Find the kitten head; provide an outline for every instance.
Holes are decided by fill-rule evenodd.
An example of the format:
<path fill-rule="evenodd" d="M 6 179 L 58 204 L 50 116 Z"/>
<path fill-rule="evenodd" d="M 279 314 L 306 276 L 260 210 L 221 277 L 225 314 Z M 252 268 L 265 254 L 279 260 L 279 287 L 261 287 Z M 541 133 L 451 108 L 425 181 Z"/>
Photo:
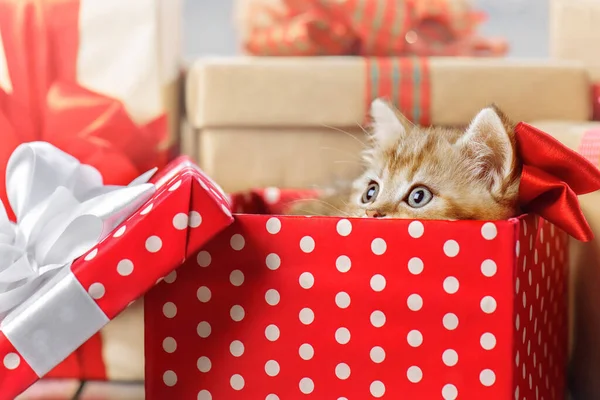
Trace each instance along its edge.
<path fill-rule="evenodd" d="M 372 127 L 372 145 L 365 153 L 366 169 L 363 175 L 353 183 L 353 194 L 347 211 L 353 216 L 419 219 L 505 219 L 518 214 L 518 194 L 521 166 L 516 154 L 514 127 L 497 107 L 491 106 L 479 112 L 466 130 L 438 128 L 423 128 L 414 126 L 387 103 L 379 99 L 371 105 Z"/>

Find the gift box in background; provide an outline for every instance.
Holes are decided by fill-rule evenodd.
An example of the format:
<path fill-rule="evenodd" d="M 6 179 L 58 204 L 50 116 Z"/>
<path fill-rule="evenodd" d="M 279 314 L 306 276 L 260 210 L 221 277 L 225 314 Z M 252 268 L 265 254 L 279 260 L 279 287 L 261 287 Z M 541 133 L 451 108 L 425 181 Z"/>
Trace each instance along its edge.
<path fill-rule="evenodd" d="M 506 54 L 508 47 L 506 40 L 485 38 L 476 35 L 476 29 L 486 17 L 482 12 L 476 11 L 469 0 L 432 0 L 426 1 L 404 0 L 374 0 L 366 2 L 357 2 L 350 0 L 236 0 L 235 5 L 235 20 L 238 33 L 244 50 L 251 54 L 265 56 L 361 55 L 382 56 L 419 55 L 472 56 L 476 55 L 499 56 Z"/>
<path fill-rule="evenodd" d="M 262 58 L 229 58 L 200 60 L 189 69 L 186 86 L 187 127 L 181 151 L 197 160 L 202 168 L 229 192 L 261 186 L 298 187 L 315 184 L 331 184 L 331 178 L 346 178 L 355 168 L 343 173 L 343 165 L 358 165 L 362 136 L 360 125 L 372 100 L 377 97 L 388 97 L 412 120 L 423 125 L 466 125 L 479 110 L 493 101 L 515 119 L 524 120 L 559 118 L 574 120 L 587 120 L 590 114 L 588 77 L 584 68 L 575 62 L 540 62 L 487 59 L 431 58 L 370 59 L 351 57 Z M 338 130 L 354 133 L 355 138 Z"/>
<path fill-rule="evenodd" d="M 582 61 L 586 66 L 594 83 L 593 102 L 595 120 L 600 120 L 600 53 L 589 50 L 595 48 L 600 38 L 600 27 L 597 23 L 600 19 L 600 3 L 589 0 L 551 0 L 550 5 L 550 40 L 550 52 L 552 57 L 556 59 Z"/>
<path fill-rule="evenodd" d="M 210 192 L 196 168 L 185 159 L 175 161 L 154 178 L 155 185 L 136 185 L 149 177 L 146 173 L 126 188 L 104 187 L 98 172 L 46 143 L 37 142 L 18 148 L 9 161 L 7 178 L 9 195 L 18 217 L 18 225 L 11 225 L 5 216 L 2 222 L 3 259 L 14 258 L 14 262 L 1 271 L 0 302 L 0 360 L 4 361 L 0 373 L 0 399 L 12 399 L 37 380 L 45 375 L 159 280 L 180 264 L 233 219 L 221 211 L 228 200 L 214 188 Z M 19 256 L 25 250 L 27 258 Z"/>
<path fill-rule="evenodd" d="M 594 399 L 600 397 L 600 383 L 598 379 L 600 372 L 600 346 L 597 341 L 600 336 L 600 312 L 596 305 L 600 303 L 598 288 L 600 281 L 600 240 L 597 236 L 593 241 L 586 243 L 572 240 L 569 244 L 570 250 L 570 288 L 569 293 L 570 321 L 571 387 L 575 399 Z M 532 124 L 551 135 L 570 148 L 579 152 L 595 165 L 600 166 L 600 122 L 546 121 L 539 121 Z M 594 232 L 600 232 L 600 192 L 593 192 L 579 197 L 581 208 Z"/>
<path fill-rule="evenodd" d="M 46 140 L 102 171 L 106 183 L 124 184 L 152 167 L 165 164 L 171 147 L 176 143 L 178 119 L 181 6 L 180 0 L 143 0 L 134 2 L 81 0 L 51 1 L 8 1 L 0 4 L 0 78 L 2 147 L 0 153 L 0 164 L 3 169 L 10 154 L 20 142 Z M 0 171 L 0 185 L 4 201 L 4 171 Z"/>

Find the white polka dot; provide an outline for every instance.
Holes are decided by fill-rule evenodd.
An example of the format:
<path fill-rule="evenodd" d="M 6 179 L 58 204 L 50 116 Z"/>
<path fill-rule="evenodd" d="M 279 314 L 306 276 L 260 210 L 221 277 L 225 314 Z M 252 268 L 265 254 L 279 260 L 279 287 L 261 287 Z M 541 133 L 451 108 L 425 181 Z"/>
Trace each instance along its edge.
<path fill-rule="evenodd" d="M 375 381 L 371 383 L 370 388 L 370 392 L 373 397 L 377 398 L 381 398 L 385 393 L 385 386 L 383 382 L 379 381 Z"/>
<path fill-rule="evenodd" d="M 420 311 L 423 305 L 423 300 L 421 296 L 417 294 L 411 294 L 407 299 L 407 305 L 409 309 L 413 311 Z"/>
<path fill-rule="evenodd" d="M 270 254 L 266 256 L 266 266 L 271 270 L 276 270 L 280 267 L 281 263 L 281 259 L 280 258 L 277 254 L 273 253 Z"/>
<path fill-rule="evenodd" d="M 202 217 L 199 212 L 195 211 L 190 211 L 189 216 L 188 226 L 192 228 L 196 228 L 200 226 L 202 222 Z"/>
<path fill-rule="evenodd" d="M 213 400 L 211 393 L 207 390 L 201 390 L 198 394 L 197 400 Z"/>
<path fill-rule="evenodd" d="M 408 229 L 408 231 L 409 235 L 413 238 L 419 238 L 423 236 L 424 232 L 424 225 L 419 221 L 413 221 L 409 224 Z"/>
<path fill-rule="evenodd" d="M 280 366 L 278 362 L 274 360 L 270 360 L 266 362 L 265 367 L 265 373 L 269 376 L 273 377 L 278 375 L 280 371 Z"/>
<path fill-rule="evenodd" d="M 335 337 L 336 341 L 340 344 L 347 344 L 350 340 L 351 336 L 350 332 L 347 328 L 343 327 L 337 329 L 335 333 Z"/>
<path fill-rule="evenodd" d="M 171 387 L 175 386 L 177 382 L 177 376 L 174 371 L 168 370 L 163 375 L 163 381 L 166 386 Z"/>
<path fill-rule="evenodd" d="M 98 300 L 105 296 L 105 288 L 103 284 L 99 283 L 94 283 L 89 287 L 88 292 L 89 294 L 93 299 Z"/>
<path fill-rule="evenodd" d="M 305 394 L 309 394 L 313 392 L 314 388 L 314 382 L 309 378 L 305 377 L 300 380 L 299 387 L 301 392 Z"/>
<path fill-rule="evenodd" d="M 460 248 L 459 249 L 459 244 L 454 240 L 449 240 L 445 242 L 443 246 L 443 250 L 446 256 L 450 257 L 454 257 L 458 255 Z"/>
<path fill-rule="evenodd" d="M 481 267 L 481 271 L 484 276 L 488 277 L 492 277 L 496 274 L 497 270 L 497 265 L 493 260 L 489 259 L 482 261 Z"/>
<path fill-rule="evenodd" d="M 168 302 L 163 305 L 163 313 L 165 317 L 170 318 L 170 319 L 175 317 L 177 313 L 177 308 L 175 304 L 171 302 Z"/>
<path fill-rule="evenodd" d="M 304 236 L 300 241 L 300 246 L 301 250 L 305 253 L 311 253 L 315 248 L 315 242 L 313 238 L 309 236 Z"/>
<path fill-rule="evenodd" d="M 212 367 L 212 363 L 210 359 L 205 356 L 201 356 L 197 361 L 197 367 L 200 372 L 206 373 L 210 371 Z"/>
<path fill-rule="evenodd" d="M 349 295 L 345 292 L 340 292 L 336 294 L 335 298 L 335 302 L 338 307 L 342 309 L 344 309 L 348 308 L 351 302 L 351 299 Z"/>
<path fill-rule="evenodd" d="M 207 321 L 203 321 L 198 324 L 197 329 L 197 333 L 201 338 L 205 338 L 209 337 L 212 331 L 212 327 L 211 326 Z"/>
<path fill-rule="evenodd" d="M 206 251 L 203 251 L 199 252 L 196 259 L 199 266 L 202 267 L 208 267 L 210 264 L 212 260 L 211 255 Z"/>
<path fill-rule="evenodd" d="M 305 325 L 307 325 L 311 324 L 314 320 L 315 316 L 313 311 L 309 308 L 304 308 L 300 311 L 299 316 L 299 318 L 301 322 Z"/>
<path fill-rule="evenodd" d="M 518 240 L 517 239 L 515 251 L 516 253 L 517 258 L 520 254 L 520 241 Z"/>
<path fill-rule="evenodd" d="M 231 376 L 230 380 L 230 384 L 233 389 L 237 391 L 241 390 L 244 388 L 245 384 L 244 378 L 239 374 L 235 374 Z"/>
<path fill-rule="evenodd" d="M 277 305 L 280 301 L 280 295 L 278 291 L 274 289 L 269 289 L 265 294 L 265 299 L 268 305 L 274 306 Z"/>
<path fill-rule="evenodd" d="M 178 181 L 173 184 L 173 185 L 168 188 L 168 191 L 172 192 L 178 189 L 183 181 L 179 180 Z"/>
<path fill-rule="evenodd" d="M 175 282 L 177 278 L 177 274 L 176 270 L 174 270 L 165 277 L 164 280 L 166 283 L 171 284 Z"/>
<path fill-rule="evenodd" d="M 122 236 L 125 232 L 126 230 L 126 226 L 124 225 L 120 227 L 113 235 L 114 238 L 118 238 Z"/>
<path fill-rule="evenodd" d="M 423 373 L 421 369 L 416 366 L 412 366 L 408 368 L 407 372 L 407 376 L 408 380 L 412 383 L 417 383 L 421 381 L 423 377 Z"/>
<path fill-rule="evenodd" d="M 382 347 L 378 346 L 374 346 L 370 351 L 370 359 L 375 363 L 382 363 L 385 359 L 386 355 L 385 351 Z"/>
<path fill-rule="evenodd" d="M 230 316 L 233 321 L 238 322 L 242 321 L 244 319 L 245 315 L 245 311 L 243 307 L 239 305 L 235 305 L 231 307 L 230 312 Z"/>
<path fill-rule="evenodd" d="M 451 276 L 446 278 L 443 283 L 443 287 L 446 293 L 451 294 L 455 294 L 459 289 L 459 282 L 456 278 Z"/>
<path fill-rule="evenodd" d="M 233 286 L 240 287 L 243 283 L 245 278 L 243 272 L 239 270 L 233 270 L 230 274 L 229 278 L 230 282 Z"/>
<path fill-rule="evenodd" d="M 451 384 L 446 384 L 442 389 L 442 396 L 444 400 L 456 400 L 458 395 L 458 392 L 457 387 Z"/>
<path fill-rule="evenodd" d="M 13 352 L 6 354 L 3 360 L 4 367 L 9 370 L 14 370 L 19 367 L 20 363 L 20 356 L 17 354 Z"/>
<path fill-rule="evenodd" d="M 150 204 L 139 213 L 142 215 L 146 215 L 152 210 L 153 206 L 152 202 L 151 204 Z"/>
<path fill-rule="evenodd" d="M 207 303 L 211 298 L 212 294 L 209 288 L 205 286 L 201 286 L 197 291 L 197 297 L 199 301 L 203 303 Z"/>
<path fill-rule="evenodd" d="M 245 245 L 245 241 L 244 237 L 240 234 L 235 234 L 231 237 L 230 241 L 230 245 L 233 250 L 239 251 L 243 249 Z"/>
<path fill-rule="evenodd" d="M 119 275 L 124 276 L 128 276 L 132 273 L 134 269 L 134 265 L 132 261 L 128 259 L 122 259 L 117 265 L 117 271 Z"/>
<path fill-rule="evenodd" d="M 307 289 L 311 289 L 314 284 L 314 276 L 309 272 L 305 272 L 300 275 L 299 279 L 299 283 L 302 288 Z"/>
<path fill-rule="evenodd" d="M 480 344 L 483 349 L 487 350 L 491 350 L 495 348 L 496 344 L 496 340 L 495 336 L 491 333 L 487 332 L 489 333 L 484 333 L 480 338 Z"/>
<path fill-rule="evenodd" d="M 188 215 L 184 213 L 177 213 L 173 218 L 172 223 L 175 229 L 179 230 L 183 230 L 187 228 L 188 226 Z"/>
<path fill-rule="evenodd" d="M 151 253 L 155 253 L 159 251 L 162 247 L 162 240 L 157 236 L 153 235 L 153 236 L 148 237 L 145 243 L 145 247 L 147 251 Z"/>
<path fill-rule="evenodd" d="M 87 254 L 84 258 L 85 261 L 89 261 L 93 259 L 97 255 L 98 251 L 97 247 Z"/>
<path fill-rule="evenodd" d="M 385 277 L 379 274 L 377 274 L 371 277 L 370 284 L 371 288 L 376 292 L 380 292 L 384 290 L 386 286 L 386 281 Z"/>
<path fill-rule="evenodd" d="M 279 396 L 278 396 L 274 394 L 270 394 L 266 396 L 265 400 L 280 400 Z"/>
<path fill-rule="evenodd" d="M 381 238 L 377 238 L 373 240 L 371 244 L 371 248 L 372 252 L 376 255 L 382 255 L 386 252 L 387 248 L 387 245 L 385 241 Z"/>
<path fill-rule="evenodd" d="M 374 327 L 378 328 L 382 327 L 385 323 L 386 321 L 386 317 L 384 313 L 381 311 L 377 310 L 373 312 L 372 311 L 370 318 L 371 323 Z"/>
<path fill-rule="evenodd" d="M 163 340 L 162 347 L 163 345 L 163 350 L 167 353 L 173 353 L 175 352 L 177 347 L 177 343 L 175 339 L 171 337 L 168 337 Z"/>
<path fill-rule="evenodd" d="M 496 378 L 495 374 L 492 370 L 488 369 L 484 369 L 480 374 L 479 378 L 482 385 L 486 386 L 487 387 L 492 386 L 495 382 Z"/>
<path fill-rule="evenodd" d="M 266 327 L 265 332 L 265 336 L 268 340 L 273 342 L 274 341 L 278 340 L 280 336 L 280 331 L 279 329 L 276 325 L 272 324 Z"/>
<path fill-rule="evenodd" d="M 493 240 L 497 235 L 497 228 L 495 224 L 491 222 L 488 222 L 483 225 L 481 229 L 481 233 L 484 239 L 489 240 Z"/>
<path fill-rule="evenodd" d="M 281 193 L 279 189 L 274 187 L 269 187 L 264 190 L 264 194 L 263 194 L 265 201 L 269 204 L 276 204 L 280 199 Z"/>
<path fill-rule="evenodd" d="M 306 344 L 302 344 L 299 348 L 299 353 L 300 357 L 304 360 L 309 360 L 313 358 L 314 354 L 314 349 L 310 344 L 304 343 Z"/>
<path fill-rule="evenodd" d="M 240 341 L 239 340 L 235 340 L 230 343 L 230 345 L 229 349 L 231 354 L 235 357 L 240 357 L 244 354 L 245 348 L 244 344 Z"/>
<path fill-rule="evenodd" d="M 342 236 L 347 236 L 351 233 L 352 229 L 352 225 L 350 221 L 346 219 L 339 220 L 336 226 L 337 233 Z"/>
<path fill-rule="evenodd" d="M 335 368 L 335 375 L 341 380 L 345 380 L 349 378 L 351 373 L 351 371 L 349 365 L 345 363 L 339 363 Z"/>
<path fill-rule="evenodd" d="M 451 313 L 448 313 L 444 315 L 443 320 L 443 326 L 448 330 L 453 330 L 457 328 L 459 323 L 459 319 L 458 318 L 455 314 Z"/>
<path fill-rule="evenodd" d="M 480 303 L 481 310 L 485 313 L 489 314 L 494 313 L 497 307 L 497 303 L 494 297 L 490 296 L 486 296 L 484 297 L 483 297 Z"/>
<path fill-rule="evenodd" d="M 423 337 L 420 331 L 416 330 L 411 330 L 407 335 L 407 340 L 408 344 L 412 347 L 418 347 L 422 344 L 423 340 Z"/>
<path fill-rule="evenodd" d="M 458 354 L 455 350 L 451 349 L 448 349 L 444 351 L 442 355 L 442 359 L 445 365 L 451 367 L 456 365 L 458 361 Z"/>
<path fill-rule="evenodd" d="M 340 255 L 336 260 L 336 267 L 339 272 L 345 273 L 349 271 L 351 267 L 351 262 L 350 258 L 344 255 Z"/>
<path fill-rule="evenodd" d="M 266 227 L 268 233 L 272 234 L 276 234 L 280 232 L 281 228 L 281 222 L 278 218 L 274 217 L 272 217 L 267 220 Z"/>
<path fill-rule="evenodd" d="M 409 272 L 414 275 L 418 275 L 422 273 L 424 268 L 424 264 L 422 260 L 418 257 L 414 257 L 409 260 L 408 265 Z"/>

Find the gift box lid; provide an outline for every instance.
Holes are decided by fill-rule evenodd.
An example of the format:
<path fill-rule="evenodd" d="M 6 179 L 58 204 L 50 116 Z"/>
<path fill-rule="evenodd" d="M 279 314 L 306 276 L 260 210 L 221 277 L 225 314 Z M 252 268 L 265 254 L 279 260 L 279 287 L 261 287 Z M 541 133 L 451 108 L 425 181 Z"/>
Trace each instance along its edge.
<path fill-rule="evenodd" d="M 136 193 L 132 200 L 124 203 L 125 212 L 121 212 L 117 199 L 99 196 L 91 200 L 109 215 L 104 221 L 104 228 L 110 227 L 101 241 L 91 245 L 81 256 L 59 265 L 50 276 L 39 275 L 31 278 L 32 290 L 18 281 L 7 284 L 6 264 L 0 268 L 0 312 L 0 347 L 0 399 L 12 399 L 58 364 L 133 302 L 180 265 L 215 235 L 234 221 L 229 208 L 229 199 L 215 183 L 201 172 L 189 159 L 183 157 L 174 161 L 151 180 L 154 185 L 133 183 L 122 190 Z M 87 233 L 82 225 L 70 224 L 61 234 L 48 252 L 70 249 L 82 245 L 76 240 Z M 10 199 L 18 219 L 17 230 L 27 228 L 23 223 L 32 213 L 23 215 L 20 203 L 15 203 Z M 11 293 L 18 298 L 19 290 L 30 291 L 11 307 L 6 307 L 11 300 L 7 295 L 12 289 L 11 284 L 19 289 Z M 50 181 L 49 174 L 44 175 L 36 166 L 48 169 L 48 164 L 35 160 L 33 178 L 42 177 Z M 33 185 L 32 196 L 42 197 L 43 186 L 39 181 Z M 76 183 L 75 193 L 86 185 L 87 181 Z M 81 170 L 74 175 L 89 176 L 89 170 Z M 53 266 L 42 263 L 38 270 L 42 271 Z M 94 224 L 95 220 L 83 219 L 83 223 Z M 44 223 L 41 216 L 37 224 Z M 19 274 L 26 275 L 27 271 L 23 270 Z"/>
<path fill-rule="evenodd" d="M 233 58 L 208 58 L 198 60 L 189 68 L 186 85 L 186 108 L 189 121 L 194 128 L 232 128 L 255 127 L 267 128 L 336 126 L 341 127 L 355 127 L 364 120 L 372 100 L 377 97 L 385 97 L 393 101 L 410 119 L 423 125 L 468 125 L 474 114 L 493 101 L 515 120 L 526 121 L 546 119 L 588 120 L 591 113 L 589 77 L 583 65 L 575 61 L 544 61 L 477 58 L 373 58 L 351 57 L 237 57 Z"/>

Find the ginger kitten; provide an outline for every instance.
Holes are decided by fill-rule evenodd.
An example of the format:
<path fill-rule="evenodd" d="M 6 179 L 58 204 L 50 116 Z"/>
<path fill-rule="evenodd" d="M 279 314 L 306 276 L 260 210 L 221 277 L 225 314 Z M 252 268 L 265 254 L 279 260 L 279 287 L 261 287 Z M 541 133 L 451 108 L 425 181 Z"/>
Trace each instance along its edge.
<path fill-rule="evenodd" d="M 454 220 L 455 219 L 496 220 L 509 218 L 519 214 L 518 196 L 521 168 L 516 152 L 514 126 L 497 107 L 491 106 L 479 112 L 466 130 L 443 128 L 423 128 L 414 126 L 394 108 L 380 98 L 372 103 L 370 112 L 372 119 L 370 147 L 364 152 L 365 169 L 363 174 L 349 187 L 315 201 L 307 200 L 296 203 L 289 213 L 299 215 L 342 215 L 356 217 Z"/>

